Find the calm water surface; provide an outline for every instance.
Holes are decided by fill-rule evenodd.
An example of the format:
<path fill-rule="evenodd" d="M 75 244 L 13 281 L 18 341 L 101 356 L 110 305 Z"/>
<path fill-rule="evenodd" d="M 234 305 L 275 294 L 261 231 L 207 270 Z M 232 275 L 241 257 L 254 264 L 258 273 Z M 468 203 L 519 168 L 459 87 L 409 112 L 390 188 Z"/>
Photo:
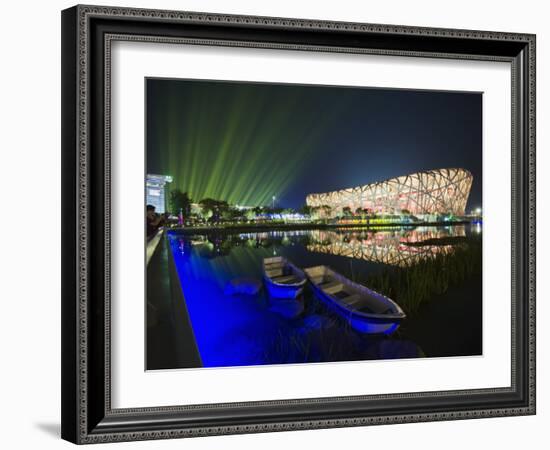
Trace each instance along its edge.
<path fill-rule="evenodd" d="M 448 237 L 481 237 L 480 225 L 463 225 L 451 227 L 425 227 L 372 231 L 347 229 L 198 234 L 194 235 L 171 233 L 169 238 L 198 349 L 204 366 L 209 367 L 354 360 L 476 355 L 481 354 L 481 277 L 474 277 L 457 286 L 453 286 L 444 294 L 433 298 L 416 313 L 407 317 L 397 332 L 390 337 L 367 336 L 355 332 L 342 320 L 325 309 L 307 287 L 300 302 L 269 299 L 264 287 L 256 295 L 232 294 L 227 291 L 228 282 L 240 278 L 262 281 L 262 259 L 271 256 L 285 256 L 301 267 L 325 264 L 351 279 L 364 279 L 368 275 L 378 273 L 389 267 L 408 267 L 442 252 L 453 253 L 454 245 L 434 245 L 412 246 L 407 244 Z"/>

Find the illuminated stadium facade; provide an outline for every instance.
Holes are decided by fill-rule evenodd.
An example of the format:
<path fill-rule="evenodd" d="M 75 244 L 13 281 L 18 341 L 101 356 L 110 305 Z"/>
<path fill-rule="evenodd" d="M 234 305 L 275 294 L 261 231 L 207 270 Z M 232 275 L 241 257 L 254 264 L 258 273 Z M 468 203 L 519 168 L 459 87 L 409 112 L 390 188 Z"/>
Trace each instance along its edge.
<path fill-rule="evenodd" d="M 310 194 L 306 198 L 306 204 L 312 208 L 318 208 L 320 216 L 331 218 L 344 215 L 343 209 L 347 207 L 354 213 L 360 208 L 371 214 L 400 214 L 407 212 L 418 217 L 445 215 L 463 216 L 472 184 L 473 176 L 469 171 L 459 168 L 450 168 L 420 172 L 366 185 L 331 192 Z"/>

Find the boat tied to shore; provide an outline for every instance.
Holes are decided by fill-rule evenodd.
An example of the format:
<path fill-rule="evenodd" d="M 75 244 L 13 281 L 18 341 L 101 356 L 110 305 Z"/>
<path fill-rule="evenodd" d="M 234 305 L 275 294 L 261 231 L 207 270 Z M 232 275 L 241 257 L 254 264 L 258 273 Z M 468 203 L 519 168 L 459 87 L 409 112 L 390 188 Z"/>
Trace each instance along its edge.
<path fill-rule="evenodd" d="M 331 310 L 347 321 L 353 329 L 361 333 L 372 334 L 390 334 L 397 330 L 401 322 L 406 316 L 398 304 L 389 298 L 373 290 L 352 281 L 324 265 L 304 269 L 305 274 L 311 283 L 316 296 Z"/>
<path fill-rule="evenodd" d="M 264 258 L 263 263 L 263 268 L 264 278 L 267 290 L 270 296 L 274 298 L 295 299 L 302 293 L 307 280 L 305 273 L 286 258 L 278 256 L 276 257 Z"/>

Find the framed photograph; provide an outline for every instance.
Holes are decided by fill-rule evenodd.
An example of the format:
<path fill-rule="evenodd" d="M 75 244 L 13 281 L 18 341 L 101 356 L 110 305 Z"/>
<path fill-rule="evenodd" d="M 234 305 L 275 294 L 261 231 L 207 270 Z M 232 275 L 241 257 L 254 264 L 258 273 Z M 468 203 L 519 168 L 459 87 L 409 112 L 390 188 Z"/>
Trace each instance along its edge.
<path fill-rule="evenodd" d="M 62 12 L 62 186 L 63 190 L 62 307 L 62 437 L 76 444 L 535 414 L 535 35 L 91 6 L 76 6 Z"/>

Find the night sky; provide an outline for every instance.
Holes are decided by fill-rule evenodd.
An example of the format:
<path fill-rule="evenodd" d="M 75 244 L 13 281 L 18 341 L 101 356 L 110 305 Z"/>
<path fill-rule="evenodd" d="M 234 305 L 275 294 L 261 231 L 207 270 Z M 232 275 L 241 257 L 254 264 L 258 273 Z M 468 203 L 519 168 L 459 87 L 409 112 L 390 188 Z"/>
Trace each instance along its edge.
<path fill-rule="evenodd" d="M 242 205 L 271 205 L 272 195 L 276 196 L 276 206 L 297 208 L 303 205 L 307 194 L 342 189 L 424 170 L 454 167 L 464 168 L 472 172 L 474 179 L 467 210 L 481 206 L 482 174 L 482 93 L 419 91 L 276 84 L 147 79 L 146 83 L 147 93 L 147 172 L 174 176 L 173 186 L 188 192 L 194 201 L 209 197 Z"/>

